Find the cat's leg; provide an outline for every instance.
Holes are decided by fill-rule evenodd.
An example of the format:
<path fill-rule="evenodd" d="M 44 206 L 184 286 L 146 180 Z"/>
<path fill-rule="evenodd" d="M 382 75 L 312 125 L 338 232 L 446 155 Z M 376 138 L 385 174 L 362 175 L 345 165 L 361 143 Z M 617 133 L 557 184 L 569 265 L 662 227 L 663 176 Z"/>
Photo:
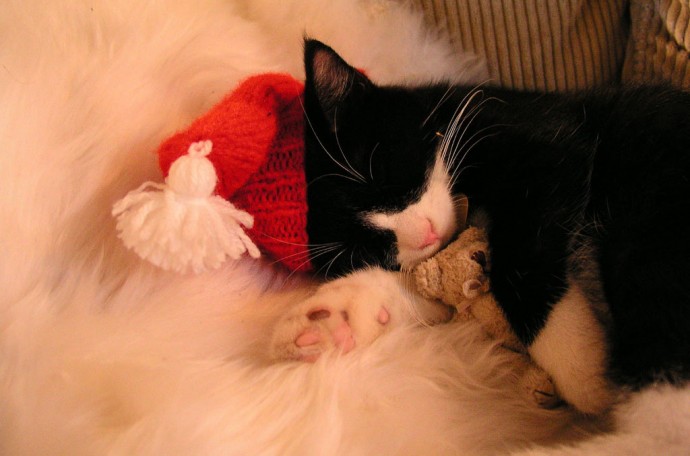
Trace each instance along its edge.
<path fill-rule="evenodd" d="M 384 333 L 394 327 L 419 321 L 435 322 L 447 320 L 450 316 L 448 309 L 433 302 L 425 300 L 408 290 L 400 274 L 375 268 L 356 272 L 347 276 L 322 285 L 313 296 L 302 302 L 279 320 L 275 327 L 270 347 L 270 356 L 274 359 L 295 359 L 314 362 L 324 351 L 335 350 L 346 353 L 356 348 L 367 346 Z"/>
<path fill-rule="evenodd" d="M 492 254 L 491 286 L 497 301 L 518 337 L 535 363 L 551 376 L 559 396 L 580 411 L 589 414 L 599 414 L 609 409 L 614 399 L 612 387 L 607 378 L 608 347 L 604 327 L 591 302 L 572 276 L 568 262 L 564 260 L 568 239 L 555 230 L 542 229 L 541 236 L 535 237 L 524 231 L 518 223 L 504 226 L 496 226 L 494 233 L 495 241 L 491 240 Z"/>
<path fill-rule="evenodd" d="M 589 302 L 577 285 L 571 284 L 567 292 L 553 307 L 543 327 L 527 350 L 534 360 L 554 378 L 559 395 L 582 412 L 596 414 L 603 412 L 611 405 L 613 398 L 611 387 L 606 377 L 607 363 L 607 345 L 604 330 L 598 321 Z"/>

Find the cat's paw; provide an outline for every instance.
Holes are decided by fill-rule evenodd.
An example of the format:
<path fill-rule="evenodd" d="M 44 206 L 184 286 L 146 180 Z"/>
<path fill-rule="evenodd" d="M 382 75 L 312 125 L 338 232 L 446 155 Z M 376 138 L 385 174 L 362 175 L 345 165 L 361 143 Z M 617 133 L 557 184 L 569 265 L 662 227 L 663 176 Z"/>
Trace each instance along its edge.
<path fill-rule="evenodd" d="M 519 380 L 519 387 L 528 401 L 532 402 L 541 408 L 548 409 L 553 409 L 566 403 L 560 399 L 557 393 L 553 382 L 549 375 L 539 367 L 535 365 L 527 358 L 525 362 L 526 364 L 525 369 Z"/>
<path fill-rule="evenodd" d="M 324 352 L 335 350 L 345 354 L 356 348 L 367 346 L 387 330 L 396 320 L 400 320 L 400 311 L 395 307 L 401 300 L 400 291 L 396 277 L 384 271 L 364 271 L 334 281 L 321 286 L 313 296 L 299 304 L 280 320 L 275 328 L 270 348 L 270 356 L 274 359 L 292 359 L 313 362 Z"/>

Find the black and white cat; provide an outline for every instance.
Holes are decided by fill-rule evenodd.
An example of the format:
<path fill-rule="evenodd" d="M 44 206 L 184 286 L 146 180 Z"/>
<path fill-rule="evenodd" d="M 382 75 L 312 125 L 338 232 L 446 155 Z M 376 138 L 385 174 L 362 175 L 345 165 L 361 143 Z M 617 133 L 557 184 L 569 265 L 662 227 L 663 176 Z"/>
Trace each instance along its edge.
<path fill-rule="evenodd" d="M 305 41 L 306 86 L 305 97 L 310 242 L 315 246 L 336 243 L 340 248 L 322 256 L 314 246 L 312 264 L 328 278 L 341 277 L 296 309 L 275 332 L 279 354 L 310 359 L 332 344 L 346 351 L 372 340 L 405 313 L 397 309 L 417 304 L 398 276 L 378 270 L 403 270 L 434 254 L 456 234 L 454 198 L 463 193 L 469 198 L 470 221 L 486 228 L 490 245 L 492 290 L 505 316 L 536 362 L 553 377 L 561 396 L 583 412 L 598 413 L 607 409 L 618 394 L 642 389 L 658 382 L 681 386 L 690 378 L 690 238 L 685 221 L 690 208 L 690 94 L 659 88 L 638 88 L 573 95 L 521 93 L 494 88 L 461 87 L 442 84 L 420 87 L 380 87 L 342 60 L 331 48 L 315 40 Z M 421 318 L 442 319 L 439 309 L 424 304 Z"/>

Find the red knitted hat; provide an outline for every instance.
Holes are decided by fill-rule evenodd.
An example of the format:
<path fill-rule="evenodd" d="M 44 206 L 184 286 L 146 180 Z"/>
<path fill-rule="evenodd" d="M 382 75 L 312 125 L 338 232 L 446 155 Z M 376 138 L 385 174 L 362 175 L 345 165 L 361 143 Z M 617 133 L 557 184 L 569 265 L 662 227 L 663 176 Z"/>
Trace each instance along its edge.
<path fill-rule="evenodd" d="M 260 249 L 292 270 L 307 271 L 312 267 L 308 254 L 306 187 L 304 167 L 304 124 L 301 100 L 304 85 L 287 74 L 265 74 L 248 78 L 207 113 L 193 122 L 191 126 L 163 142 L 158 151 L 160 167 L 166 177 L 166 185 L 147 183 L 129 194 L 114 206 L 113 213 L 118 219 L 118 230 L 125 244 L 144 258 L 163 268 L 184 272 L 190 269 L 197 272 L 218 267 L 229 256 L 236 259 L 245 252 L 258 258 Z"/>

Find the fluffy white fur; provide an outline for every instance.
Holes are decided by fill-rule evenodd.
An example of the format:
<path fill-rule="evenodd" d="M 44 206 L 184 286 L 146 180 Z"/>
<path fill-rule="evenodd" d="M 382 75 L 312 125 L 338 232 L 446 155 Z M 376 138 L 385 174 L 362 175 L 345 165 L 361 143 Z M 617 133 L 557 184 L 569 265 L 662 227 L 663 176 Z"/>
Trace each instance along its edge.
<path fill-rule="evenodd" d="M 459 74 L 472 63 L 452 55 L 445 44 L 424 31 L 420 19 L 405 8 L 387 1 L 305 0 L 280 1 L 163 0 L 98 2 L 7 0 L 0 14 L 0 183 L 0 291 L 0 454 L 442 454 L 503 452 L 537 442 L 558 441 L 586 435 L 574 417 L 566 412 L 537 410 L 522 400 L 514 385 L 510 355 L 496 349 L 474 326 L 400 327 L 382 336 L 370 347 L 341 357 L 325 356 L 315 364 L 269 362 L 266 354 L 274 322 L 312 292 L 313 285 L 275 270 L 268 262 L 240 261 L 203 276 L 181 276 L 152 269 L 119 244 L 110 213 L 112 203 L 146 179 L 160 179 L 153 152 L 161 140 L 203 112 L 246 75 L 275 69 L 301 76 L 301 39 L 304 32 L 326 41 L 378 81 L 419 80 Z M 690 403 L 687 392 L 659 390 L 642 395 L 629 405 L 621 437 L 629 437 L 631 450 L 688 439 L 687 418 L 676 406 Z M 604 436 L 582 445 L 617 448 L 615 436 Z"/>

